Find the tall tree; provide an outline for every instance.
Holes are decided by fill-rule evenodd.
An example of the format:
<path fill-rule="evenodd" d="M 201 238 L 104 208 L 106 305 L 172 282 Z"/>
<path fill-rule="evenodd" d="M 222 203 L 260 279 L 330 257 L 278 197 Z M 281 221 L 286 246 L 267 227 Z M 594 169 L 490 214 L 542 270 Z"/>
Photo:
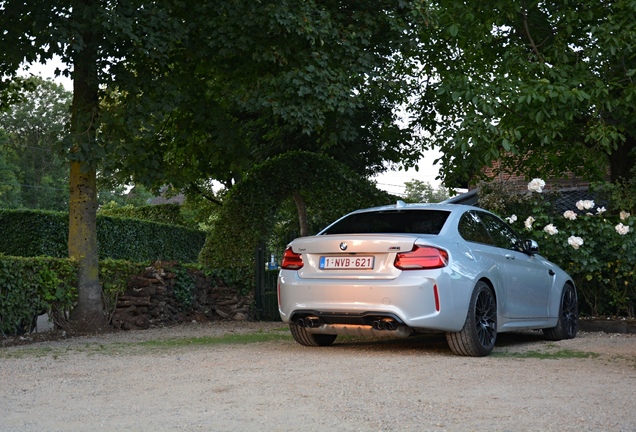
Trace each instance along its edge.
<path fill-rule="evenodd" d="M 573 2 L 534 0 L 495 0 L 487 3 L 452 0 L 438 0 L 426 38 L 421 39 L 423 56 L 418 101 L 411 108 L 420 126 L 429 132 L 425 139 L 442 150 L 442 173 L 447 185 L 463 184 L 478 177 L 483 166 L 499 159 L 503 170 L 530 176 L 560 176 L 570 171 L 591 179 L 603 178 L 609 168 L 613 180 L 629 177 L 634 166 L 636 146 L 636 83 L 633 78 L 636 67 L 636 3 L 630 0 L 585 0 Z"/>
<path fill-rule="evenodd" d="M 35 0 L 27 3 L 15 0 L 0 1 L 0 50 L 3 54 L 0 64 L 0 74 L 3 78 L 0 93 L 7 94 L 7 89 L 15 86 L 17 72 L 23 63 L 45 62 L 54 55 L 59 55 L 66 67 L 61 73 L 70 75 L 73 81 L 73 95 L 71 108 L 70 131 L 65 140 L 70 162 L 69 255 L 79 262 L 78 285 L 78 303 L 71 315 L 74 325 L 83 329 L 96 329 L 105 325 L 101 289 L 98 278 L 98 263 L 96 233 L 96 212 L 97 208 L 96 179 L 97 166 L 111 150 L 96 138 L 100 123 L 100 93 L 120 78 L 112 74 L 111 68 L 122 62 L 130 61 L 138 51 L 150 51 L 160 57 L 168 44 L 180 38 L 179 30 L 171 26 L 182 21 L 167 19 L 170 10 L 161 2 L 130 1 L 126 2 L 106 2 L 98 0 Z"/>
<path fill-rule="evenodd" d="M 16 183 L 15 192 L 19 198 L 13 200 L 6 200 L 0 195 L 0 204 L 9 207 L 27 207 L 63 211 L 68 209 L 68 166 L 66 161 L 59 153 L 59 145 L 63 138 L 64 129 L 68 121 L 70 101 L 70 93 L 54 82 L 35 77 L 26 81 L 32 84 L 31 88 L 21 92 L 21 100 L 13 104 L 4 112 L 0 112 L 0 127 L 8 134 L 7 139 L 0 143 L 0 153 L 11 167 Z"/>
<path fill-rule="evenodd" d="M 171 1 L 35 0 L 28 2 L 5 0 L 0 3 L 0 50 L 7 55 L 0 61 L 0 74 L 12 76 L 22 62 L 44 61 L 54 54 L 60 55 L 73 81 L 73 97 L 67 149 L 71 163 L 69 253 L 80 262 L 79 299 L 72 318 L 86 326 L 99 326 L 102 308 L 98 281 L 95 226 L 97 166 L 105 174 L 132 174 L 144 185 L 167 183 L 188 184 L 198 179 L 211 177 L 231 183 L 262 155 L 266 158 L 292 136 L 301 148 L 307 143 L 322 150 L 339 148 L 348 151 L 362 172 L 369 160 L 377 168 L 383 159 L 399 161 L 406 158 L 417 159 L 418 152 L 397 143 L 402 133 L 394 127 L 395 109 L 405 98 L 402 76 L 410 70 L 409 51 L 415 48 L 414 28 L 426 15 L 421 1 L 364 0 L 355 2 L 336 0 L 317 1 L 243 0 L 227 1 L 207 0 L 195 2 Z M 386 141 L 380 145 L 373 137 L 381 131 Z"/>

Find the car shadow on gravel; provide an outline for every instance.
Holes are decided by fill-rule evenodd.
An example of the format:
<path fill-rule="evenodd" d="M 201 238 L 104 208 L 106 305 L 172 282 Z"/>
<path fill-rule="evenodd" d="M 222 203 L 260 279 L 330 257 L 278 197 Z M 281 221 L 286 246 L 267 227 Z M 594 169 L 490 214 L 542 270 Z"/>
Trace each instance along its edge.
<path fill-rule="evenodd" d="M 377 352 L 400 352 L 401 354 L 413 352 L 431 354 L 454 356 L 451 351 L 447 343 L 444 333 L 425 333 L 411 336 L 407 338 L 369 338 L 347 337 L 339 337 L 330 349 L 360 349 Z M 541 331 L 525 331 L 519 332 L 498 334 L 494 350 L 521 348 L 527 348 L 533 346 L 540 346 L 547 342 Z"/>

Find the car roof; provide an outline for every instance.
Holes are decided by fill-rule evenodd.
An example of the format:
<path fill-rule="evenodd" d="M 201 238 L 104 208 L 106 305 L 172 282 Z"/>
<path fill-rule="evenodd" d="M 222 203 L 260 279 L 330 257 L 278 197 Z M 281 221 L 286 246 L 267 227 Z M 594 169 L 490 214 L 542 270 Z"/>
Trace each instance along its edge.
<path fill-rule="evenodd" d="M 457 204 L 433 203 L 406 203 L 400 200 L 398 200 L 396 204 L 373 207 L 361 209 L 352 212 L 349 214 L 368 212 L 392 210 L 400 209 L 401 210 L 442 210 L 452 212 L 461 212 L 469 210 L 479 210 L 484 211 L 484 210 L 474 206 Z"/>

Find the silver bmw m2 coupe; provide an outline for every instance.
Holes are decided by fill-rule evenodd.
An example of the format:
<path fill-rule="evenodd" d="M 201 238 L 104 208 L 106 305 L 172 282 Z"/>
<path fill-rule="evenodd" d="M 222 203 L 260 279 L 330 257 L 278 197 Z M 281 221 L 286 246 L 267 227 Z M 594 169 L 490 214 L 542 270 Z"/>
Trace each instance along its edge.
<path fill-rule="evenodd" d="M 359 210 L 344 216 L 314 236 L 299 238 L 291 242 L 285 251 L 278 279 L 279 313 L 298 343 L 307 346 L 326 346 L 332 344 L 338 335 L 382 336 L 405 337 L 416 333 L 436 331 L 444 332 L 451 350 L 457 355 L 486 356 L 494 349 L 497 333 L 529 329 L 542 329 L 546 338 L 553 340 L 575 338 L 578 326 L 578 308 L 575 284 L 566 272 L 540 255 L 536 241 L 523 239 L 498 216 L 476 207 L 450 204 L 407 204 L 400 201 L 395 205 Z"/>

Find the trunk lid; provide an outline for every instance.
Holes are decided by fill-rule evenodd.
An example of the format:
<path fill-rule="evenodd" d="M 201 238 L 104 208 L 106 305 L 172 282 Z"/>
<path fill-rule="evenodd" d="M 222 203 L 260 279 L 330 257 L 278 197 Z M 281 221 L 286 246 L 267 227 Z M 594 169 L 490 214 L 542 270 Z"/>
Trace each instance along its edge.
<path fill-rule="evenodd" d="M 304 266 L 298 271 L 298 277 L 310 279 L 393 279 L 402 272 L 393 265 L 397 253 L 410 251 L 418 237 L 405 235 L 349 234 L 344 235 L 332 235 L 305 237 L 294 240 L 291 244 L 293 252 L 302 254 Z"/>

